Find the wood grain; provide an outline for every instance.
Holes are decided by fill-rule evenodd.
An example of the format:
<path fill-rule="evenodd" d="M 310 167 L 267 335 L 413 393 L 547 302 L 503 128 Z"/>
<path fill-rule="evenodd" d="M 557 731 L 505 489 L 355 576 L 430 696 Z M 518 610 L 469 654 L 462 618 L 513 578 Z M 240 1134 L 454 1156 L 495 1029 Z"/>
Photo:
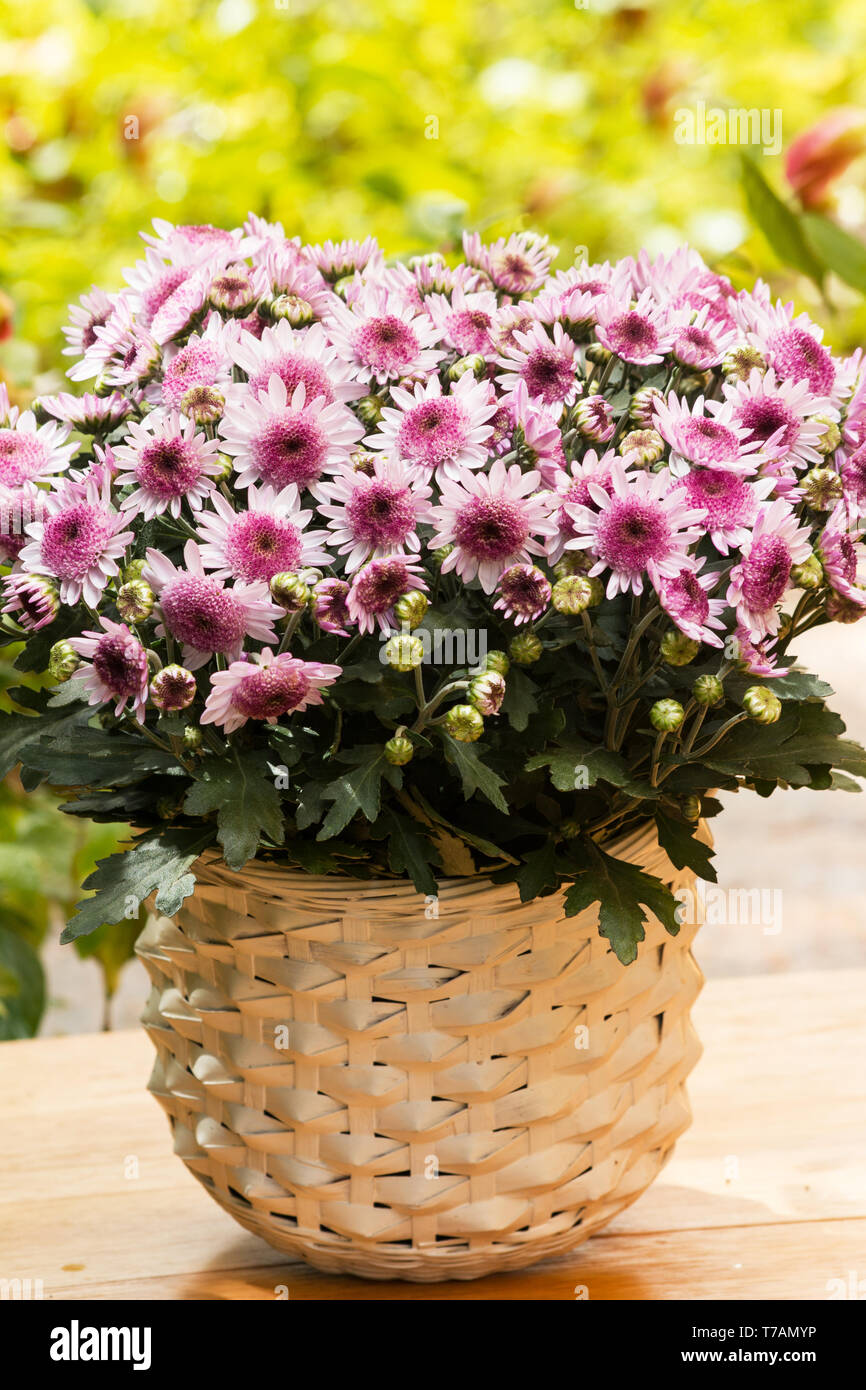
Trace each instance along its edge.
<path fill-rule="evenodd" d="M 373 1299 L 569 1300 L 582 1288 L 594 1300 L 826 1298 L 828 1281 L 866 1273 L 866 1079 L 866 970 L 809 972 L 709 982 L 693 1013 L 706 1051 L 689 1084 L 695 1118 L 669 1166 L 639 1202 L 574 1254 L 517 1274 L 427 1286 L 323 1276 L 285 1258 L 240 1228 L 214 1204 L 172 1153 L 164 1116 L 143 1088 L 153 1055 L 145 1035 L 135 1032 L 3 1044 L 0 1053 L 0 1275 L 42 1279 L 47 1299 L 273 1299 L 287 1289 L 290 1300 Z"/>

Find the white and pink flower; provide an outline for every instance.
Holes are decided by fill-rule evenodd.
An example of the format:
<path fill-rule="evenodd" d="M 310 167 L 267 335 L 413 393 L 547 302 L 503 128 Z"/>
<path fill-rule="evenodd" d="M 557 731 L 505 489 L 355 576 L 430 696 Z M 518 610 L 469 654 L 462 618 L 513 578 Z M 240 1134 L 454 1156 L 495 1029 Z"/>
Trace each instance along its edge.
<path fill-rule="evenodd" d="M 461 469 L 482 467 L 487 460 L 487 442 L 493 431 L 489 422 L 497 410 L 485 383 L 479 383 L 467 374 L 460 378 L 447 396 L 443 394 L 438 377 L 433 376 L 424 384 L 417 384 L 413 392 L 395 386 L 391 391 L 395 407 L 383 407 L 379 431 L 366 437 L 365 444 L 371 449 L 386 451 L 428 473 L 435 473 L 438 483 L 457 477 Z"/>
<path fill-rule="evenodd" d="M 258 396 L 248 395 L 229 404 L 220 426 L 225 452 L 234 456 L 238 487 L 245 488 L 256 482 L 263 482 L 279 490 L 291 484 L 302 490 L 317 482 L 326 470 L 333 470 L 348 461 L 352 449 L 363 436 L 363 428 L 351 412 L 338 401 L 329 402 L 320 394 L 309 400 L 304 382 L 300 381 L 290 396 L 284 381 L 272 372 L 266 391 Z"/>
<path fill-rule="evenodd" d="M 504 570 L 544 554 L 546 541 L 555 533 L 556 523 L 550 514 L 550 501 L 546 494 L 539 494 L 540 474 L 535 470 L 523 474 L 518 464 L 507 466 L 497 459 L 487 473 L 473 473 L 464 468 L 456 479 L 446 478 L 441 484 L 441 500 L 433 510 L 435 533 L 429 544 L 431 549 L 453 546 L 442 564 L 443 574 L 455 570 L 465 584 L 477 577 L 485 593 L 492 594 Z"/>
<path fill-rule="evenodd" d="M 196 518 L 202 564 L 215 578 L 268 583 L 275 574 L 294 571 L 314 565 L 329 565 L 331 557 L 325 545 L 331 539 L 328 531 L 307 529 L 314 515 L 313 509 L 301 509 L 297 487 L 290 485 L 279 492 L 268 486 L 249 488 L 245 507 L 237 508 L 217 491 L 210 500 L 211 509 L 202 510 Z"/>
<path fill-rule="evenodd" d="M 120 716 L 129 703 L 133 715 L 140 723 L 144 722 L 149 682 L 149 670 L 147 653 L 138 638 L 124 625 L 100 616 L 102 632 L 86 631 L 80 636 L 69 639 L 71 647 L 86 660 L 75 673 L 74 680 L 86 696 L 89 705 L 113 704 L 115 716 Z"/>
<path fill-rule="evenodd" d="M 305 661 L 286 653 L 275 654 L 270 647 L 248 660 L 232 662 L 226 671 L 215 671 L 211 676 L 211 687 L 201 719 L 201 724 L 218 724 L 228 735 L 251 720 L 274 724 L 282 718 L 323 702 L 322 690 L 332 684 L 343 671 L 339 665 Z"/>
<path fill-rule="evenodd" d="M 46 497 L 44 516 L 26 526 L 28 541 L 17 557 L 22 568 L 33 574 L 49 575 L 57 581 L 63 604 L 75 605 L 82 600 L 91 608 L 98 606 L 107 583 L 119 574 L 118 562 L 124 558 L 127 547 L 134 539 L 134 531 L 122 529 L 128 525 L 129 517 L 112 506 L 110 480 L 95 473 L 83 480 L 65 479 Z"/>
<path fill-rule="evenodd" d="M 405 551 L 419 552 L 421 544 L 417 529 L 420 523 L 429 519 L 432 489 L 424 480 L 421 470 L 407 465 L 400 460 L 381 456 L 372 460 L 369 473 L 364 468 L 343 466 L 333 478 L 323 480 L 311 489 L 319 503 L 318 512 L 328 519 L 332 541 L 339 554 L 346 556 L 346 572 L 351 573 L 367 559 Z"/>
<path fill-rule="evenodd" d="M 739 547 L 742 558 L 730 571 L 726 597 L 728 604 L 736 609 L 738 624 L 748 632 L 754 641 L 778 633 L 781 616 L 778 605 L 789 586 L 792 566 L 803 563 L 811 554 L 810 533 L 808 527 L 800 526 L 795 510 L 782 499 L 762 504 L 755 524 L 749 536 Z"/>
<path fill-rule="evenodd" d="M 187 541 L 183 554 L 185 568 L 180 568 L 158 551 L 148 548 L 143 576 L 159 597 L 159 624 L 156 630 L 158 637 L 168 635 L 183 644 L 183 664 L 189 670 L 197 670 L 216 654 L 236 661 L 240 656 L 246 639 L 264 643 L 275 640 L 274 622 L 284 616 L 283 610 L 271 601 L 267 585 L 262 582 L 236 582 L 231 589 L 205 573 L 199 548 L 193 541 Z"/>
<path fill-rule="evenodd" d="M 172 517 L 179 518 L 184 501 L 192 510 L 198 510 L 213 490 L 214 480 L 223 470 L 218 458 L 219 442 L 197 432 L 194 422 L 174 412 L 153 411 L 141 424 L 131 422 L 126 442 L 113 450 L 120 469 L 116 477 L 117 486 L 132 485 L 133 490 L 120 505 L 124 512 L 132 511 L 148 521 L 167 511 Z"/>

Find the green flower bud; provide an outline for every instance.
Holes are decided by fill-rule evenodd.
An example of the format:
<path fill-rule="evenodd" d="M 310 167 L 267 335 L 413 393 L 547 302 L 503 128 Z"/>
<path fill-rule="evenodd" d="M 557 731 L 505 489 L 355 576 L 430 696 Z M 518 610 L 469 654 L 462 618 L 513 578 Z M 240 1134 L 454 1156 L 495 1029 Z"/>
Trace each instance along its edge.
<path fill-rule="evenodd" d="M 710 707 L 720 704 L 724 697 L 724 689 L 722 681 L 716 676 L 707 674 L 698 677 L 694 684 L 692 691 L 693 697 L 700 706 Z"/>
<path fill-rule="evenodd" d="M 648 428 L 633 431 L 624 436 L 620 446 L 620 452 L 623 457 L 633 454 L 637 456 L 635 461 L 643 467 L 647 467 L 658 462 L 663 458 L 665 451 L 665 442 L 660 434 L 654 429 Z"/>
<path fill-rule="evenodd" d="M 584 575 L 571 575 L 557 580 L 553 587 L 551 599 L 554 609 L 558 612 L 570 615 L 579 615 L 591 606 L 594 596 L 594 582 Z"/>
<path fill-rule="evenodd" d="M 673 668 L 687 665 L 697 656 L 701 644 L 697 641 L 688 637 L 677 629 L 671 628 L 665 633 L 660 645 L 660 653 L 664 661 Z"/>
<path fill-rule="evenodd" d="M 371 477 L 375 476 L 375 467 L 376 463 L 384 460 L 385 455 L 377 455 L 369 451 L 357 450 L 351 454 L 353 470 L 362 473 L 366 476 Z"/>
<path fill-rule="evenodd" d="M 791 580 L 794 585 L 804 590 L 813 590 L 819 588 L 824 580 L 824 573 L 821 561 L 817 555 L 813 554 L 801 564 L 793 566 L 791 573 Z"/>
<path fill-rule="evenodd" d="M 753 686 L 746 690 L 742 700 L 742 706 L 751 719 L 763 724 L 773 724 L 780 718 L 782 708 L 781 701 L 770 689 L 764 686 Z"/>
<path fill-rule="evenodd" d="M 280 572 L 272 577 L 269 585 L 271 596 L 275 602 L 284 608 L 286 612 L 294 614 L 303 610 L 309 602 L 310 596 L 310 590 L 306 583 L 294 572 Z"/>
<path fill-rule="evenodd" d="M 450 381 L 457 381 L 467 373 L 472 373 L 477 379 L 481 379 L 485 374 L 487 369 L 487 364 L 483 356 L 479 354 L 473 354 L 458 359 L 449 366 L 447 374 Z"/>
<path fill-rule="evenodd" d="M 412 742 L 404 736 L 394 736 L 385 743 L 384 750 L 386 761 L 390 764 L 396 766 L 402 766 L 407 764 L 413 759 L 414 749 Z"/>
<path fill-rule="evenodd" d="M 314 320 L 314 311 L 310 303 L 300 295 L 292 293 L 282 293 L 275 296 L 267 305 L 267 313 L 273 321 L 286 320 L 293 328 L 300 328 L 308 326 Z"/>
<path fill-rule="evenodd" d="M 650 720 L 654 728 L 660 732 L 675 732 L 681 725 L 684 718 L 684 710 L 679 701 L 668 698 L 656 701 L 650 711 Z"/>
<path fill-rule="evenodd" d="M 421 666 L 424 659 L 424 645 L 420 639 L 408 633 L 399 633 L 392 636 L 385 644 L 384 651 L 388 664 L 395 670 L 399 672 L 408 672 Z"/>
<path fill-rule="evenodd" d="M 610 351 L 601 344 L 597 342 L 593 342 L 588 345 L 585 351 L 585 354 L 588 361 L 596 365 L 603 365 L 608 362 L 613 355 Z"/>
<path fill-rule="evenodd" d="M 503 676 L 495 671 L 488 671 L 473 678 L 470 683 L 467 698 L 468 702 L 484 716 L 498 715 L 507 689 Z"/>
<path fill-rule="evenodd" d="M 371 427 L 377 424 L 382 418 L 382 402 L 377 395 L 367 395 L 355 403 L 355 410 L 362 423 Z"/>
<path fill-rule="evenodd" d="M 433 558 L 440 566 L 451 552 L 453 549 L 453 545 L 448 544 L 433 551 Z"/>
<path fill-rule="evenodd" d="M 401 624 L 408 626 L 412 631 L 420 624 L 425 616 L 429 605 L 426 595 L 419 590 L 412 590 L 402 596 L 397 601 L 394 607 L 395 615 Z"/>
<path fill-rule="evenodd" d="M 727 378 L 743 381 L 747 380 L 753 370 L 757 368 L 761 373 L 766 370 L 767 362 L 758 350 L 748 345 L 740 345 L 728 351 L 722 359 L 721 370 Z"/>
<path fill-rule="evenodd" d="M 349 289 L 353 285 L 354 275 L 343 275 L 335 280 L 333 284 L 333 289 L 341 298 L 345 299 Z"/>
<path fill-rule="evenodd" d="M 220 473 L 213 475 L 213 481 L 217 484 L 228 481 L 232 474 L 234 467 L 234 460 L 229 456 L 221 453 L 214 456 L 214 462 L 220 465 Z"/>
<path fill-rule="evenodd" d="M 131 582 L 140 579 L 146 564 L 146 560 L 142 559 L 136 559 L 129 562 L 122 571 L 122 579 L 123 583 Z"/>
<path fill-rule="evenodd" d="M 52 646 L 49 655 L 48 671 L 53 682 L 64 683 L 69 680 L 81 664 L 81 659 L 68 641 L 59 641 Z"/>
<path fill-rule="evenodd" d="M 653 427 L 655 405 L 663 403 L 664 397 L 662 391 L 656 387 L 644 387 L 637 391 L 631 400 L 629 408 L 629 417 L 639 429 L 649 429 Z"/>
<path fill-rule="evenodd" d="M 495 672 L 505 677 L 510 669 L 510 662 L 508 657 L 505 652 L 493 649 L 487 653 L 485 659 L 485 670 Z"/>
<path fill-rule="evenodd" d="M 121 620 L 125 623 L 133 623 L 145 620 L 151 613 L 154 607 L 155 597 L 153 592 L 149 585 L 142 579 L 136 579 L 123 584 L 117 595 L 117 607 Z"/>
<path fill-rule="evenodd" d="M 543 647 L 539 638 L 533 633 L 524 633 L 516 636 L 511 642 L 509 648 L 509 654 L 512 661 L 516 664 L 522 666 L 534 664 L 543 654 Z"/>
<path fill-rule="evenodd" d="M 841 477 L 832 469 L 824 467 L 812 467 L 801 480 L 802 495 L 812 508 L 819 511 L 830 511 L 842 496 L 843 489 Z"/>
<path fill-rule="evenodd" d="M 163 713 L 178 712 L 188 707 L 194 701 L 197 691 L 195 676 L 188 670 L 176 664 L 172 664 L 157 672 L 150 684 L 150 693 L 154 706 Z"/>
<path fill-rule="evenodd" d="M 842 437 L 841 430 L 837 421 L 826 415 L 812 416 L 812 422 L 826 425 L 826 430 L 815 442 L 815 448 L 823 455 L 827 456 L 835 452 L 841 443 Z"/>
<path fill-rule="evenodd" d="M 580 550 L 566 551 L 553 568 L 554 576 L 557 580 L 588 571 L 595 561 L 585 552 Z"/>
<path fill-rule="evenodd" d="M 195 725 L 189 725 L 185 727 L 183 734 L 183 743 L 185 750 L 192 752 L 196 752 L 201 749 L 203 742 L 203 735 L 201 729 Z"/>
<path fill-rule="evenodd" d="M 693 372 L 680 378 L 677 391 L 682 394 L 690 394 L 706 391 L 712 379 L 712 372 Z"/>
<path fill-rule="evenodd" d="M 679 801 L 679 808 L 685 820 L 693 824 L 699 821 L 701 813 L 701 798 L 695 794 L 689 794 L 681 797 Z"/>
<path fill-rule="evenodd" d="M 225 396 L 213 387 L 203 386 L 194 386 L 187 391 L 181 401 L 181 411 L 200 426 L 217 422 L 222 418 L 225 406 Z"/>
<path fill-rule="evenodd" d="M 482 716 L 472 705 L 462 704 L 451 707 L 445 717 L 444 725 L 448 733 L 457 741 L 468 743 L 477 741 L 482 735 L 484 728 L 484 722 Z"/>

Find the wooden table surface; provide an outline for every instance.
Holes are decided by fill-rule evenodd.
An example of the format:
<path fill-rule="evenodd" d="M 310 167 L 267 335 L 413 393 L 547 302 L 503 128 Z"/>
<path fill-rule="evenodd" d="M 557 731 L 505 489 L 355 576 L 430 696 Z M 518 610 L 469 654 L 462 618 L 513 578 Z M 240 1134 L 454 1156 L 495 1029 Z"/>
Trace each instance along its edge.
<path fill-rule="evenodd" d="M 583 1289 L 590 1300 L 827 1299 L 866 1274 L 866 971 L 824 971 L 710 981 L 695 1008 L 695 1022 L 706 1049 L 689 1085 L 695 1120 L 663 1174 L 641 1199 L 600 1234 L 572 1254 L 522 1273 L 428 1286 L 323 1276 L 279 1255 L 224 1214 L 172 1153 L 167 1119 L 143 1087 L 152 1062 L 152 1046 L 141 1031 L 0 1044 L 0 1277 L 41 1279 L 45 1299 L 274 1299 L 386 1299 L 573 1300 Z"/>

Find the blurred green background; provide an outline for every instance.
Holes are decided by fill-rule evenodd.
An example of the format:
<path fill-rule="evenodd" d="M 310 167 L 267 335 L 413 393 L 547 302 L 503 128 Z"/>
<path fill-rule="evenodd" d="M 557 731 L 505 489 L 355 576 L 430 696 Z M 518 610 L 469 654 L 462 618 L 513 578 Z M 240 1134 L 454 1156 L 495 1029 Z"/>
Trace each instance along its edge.
<path fill-rule="evenodd" d="M 95 281 L 111 288 L 141 253 L 137 235 L 153 218 L 235 225 L 252 209 L 310 240 L 376 233 L 390 254 L 455 245 L 465 225 L 492 235 L 527 226 L 551 233 L 567 263 L 581 244 L 593 260 L 690 243 L 742 285 L 762 276 L 825 323 L 832 346 L 847 351 L 866 338 L 866 161 L 857 122 L 818 141 L 818 169 L 832 176 L 805 219 L 785 168 L 790 143 L 838 108 L 866 108 L 866 9 L 860 0 L 720 0 L 617 4 L 616 0 L 466 0 L 447 6 L 428 0 L 46 0 L 29 5 L 0 0 L 0 370 L 16 400 L 62 385 L 65 308 Z M 0 930 L 28 915 L 48 934 L 87 856 L 105 850 L 106 833 L 75 839 L 45 799 L 25 814 L 13 783 L 0 796 Z M 733 145 L 681 144 L 674 139 L 678 110 L 759 108 L 781 119 L 782 151 L 771 157 Z M 28 864 L 52 863 L 52 875 L 33 872 L 31 886 L 46 908 L 16 907 L 22 867 L 14 845 L 27 845 Z M 11 673 L 0 669 L 0 707 Z M 0 955 L 0 1033 L 5 976 Z"/>

